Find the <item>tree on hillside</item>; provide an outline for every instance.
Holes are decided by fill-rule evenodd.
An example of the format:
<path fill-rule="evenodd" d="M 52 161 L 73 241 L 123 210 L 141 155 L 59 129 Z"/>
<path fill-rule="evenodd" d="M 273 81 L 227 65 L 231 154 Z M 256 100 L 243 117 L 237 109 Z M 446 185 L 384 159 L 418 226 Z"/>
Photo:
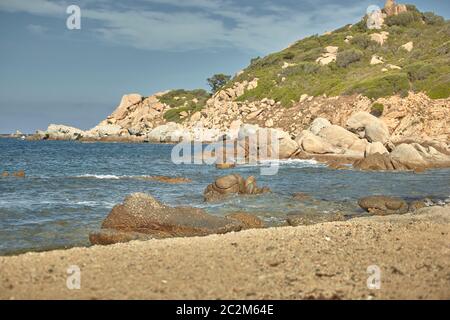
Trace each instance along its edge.
<path fill-rule="evenodd" d="M 208 77 L 207 81 L 211 88 L 211 90 L 213 94 L 215 93 L 228 82 L 231 78 L 231 76 L 223 74 L 216 74 L 209 78 Z"/>

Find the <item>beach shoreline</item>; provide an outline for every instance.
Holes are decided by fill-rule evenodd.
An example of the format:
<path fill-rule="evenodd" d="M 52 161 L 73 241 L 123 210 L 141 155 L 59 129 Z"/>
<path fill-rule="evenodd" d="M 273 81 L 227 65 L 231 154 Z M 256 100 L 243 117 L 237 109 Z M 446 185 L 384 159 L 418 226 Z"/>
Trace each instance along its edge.
<path fill-rule="evenodd" d="M 424 208 L 413 214 L 357 218 L 342 222 L 334 222 L 301 227 L 286 227 L 250 230 L 222 235 L 188 238 L 178 238 L 82 248 L 36 253 L 28 253 L 17 256 L 0 257 L 0 299 L 450 299 L 450 205 L 443 207 Z M 81 290 L 69 290 L 66 284 L 69 266 L 78 266 L 81 273 Z M 368 270 L 374 266 L 380 270 L 381 290 L 372 290 L 367 288 Z"/>

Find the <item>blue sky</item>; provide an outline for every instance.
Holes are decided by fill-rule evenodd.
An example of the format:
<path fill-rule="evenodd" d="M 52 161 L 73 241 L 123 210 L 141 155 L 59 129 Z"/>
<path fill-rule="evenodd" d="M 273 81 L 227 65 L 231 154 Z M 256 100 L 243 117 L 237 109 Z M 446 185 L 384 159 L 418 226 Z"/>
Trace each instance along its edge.
<path fill-rule="evenodd" d="M 0 0 L 0 133 L 9 133 L 18 129 L 24 132 L 33 132 L 37 129 L 45 129 L 49 123 L 62 123 L 86 129 L 92 127 L 114 110 L 123 94 L 135 92 L 145 95 L 164 90 L 179 88 L 207 88 L 205 79 L 211 75 L 220 72 L 232 74 L 247 66 L 251 58 L 280 50 L 297 40 L 312 34 L 325 32 L 359 20 L 370 4 L 383 5 L 383 0 L 141 0 L 128 1 L 98 0 L 69 1 L 61 0 Z M 449 19 L 450 15 L 450 0 L 409 0 L 423 11 L 433 11 Z M 76 3 L 81 9 L 81 30 L 67 30 L 66 25 L 66 7 Z"/>

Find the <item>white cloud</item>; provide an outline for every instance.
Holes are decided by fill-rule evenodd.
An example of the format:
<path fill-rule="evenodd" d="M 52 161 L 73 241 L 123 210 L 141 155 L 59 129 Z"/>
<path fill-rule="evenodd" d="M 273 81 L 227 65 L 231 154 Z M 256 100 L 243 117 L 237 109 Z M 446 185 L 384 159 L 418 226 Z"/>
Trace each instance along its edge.
<path fill-rule="evenodd" d="M 48 29 L 47 27 L 40 25 L 32 24 L 30 24 L 26 26 L 27 30 L 36 35 L 43 35 L 47 33 Z"/>
<path fill-rule="evenodd" d="M 93 32 L 102 40 L 113 43 L 148 50 L 166 50 L 179 51 L 210 48 L 228 47 L 265 53 L 283 48 L 290 43 L 317 30 L 324 31 L 332 27 L 337 27 L 356 20 L 364 14 L 366 8 L 361 2 L 352 6 L 323 3 L 319 0 L 313 3 L 309 0 L 302 1 L 312 8 L 306 12 L 301 10 L 301 6 L 293 8 L 275 1 L 258 2 L 253 6 L 242 6 L 241 1 L 221 0 L 142 0 L 133 6 L 129 3 L 122 3 L 120 9 L 113 0 L 100 1 L 84 0 L 80 6 L 82 10 L 82 19 L 95 20 L 97 27 L 89 29 L 83 27 L 82 32 Z M 18 0 L 5 2 L 0 0 L 0 10 L 12 12 L 25 12 L 31 14 L 65 18 L 66 3 L 62 1 L 36 0 L 32 1 Z M 172 7 L 170 11 L 163 10 L 161 4 Z M 98 4 L 103 5 L 99 9 Z"/>
<path fill-rule="evenodd" d="M 63 13 L 65 10 L 66 6 L 63 5 L 63 2 L 59 2 L 44 0 L 12 0 L 14 1 L 6 0 L 0 0 L 0 10 L 10 12 L 23 12 L 31 14 L 42 15 L 57 15 Z"/>

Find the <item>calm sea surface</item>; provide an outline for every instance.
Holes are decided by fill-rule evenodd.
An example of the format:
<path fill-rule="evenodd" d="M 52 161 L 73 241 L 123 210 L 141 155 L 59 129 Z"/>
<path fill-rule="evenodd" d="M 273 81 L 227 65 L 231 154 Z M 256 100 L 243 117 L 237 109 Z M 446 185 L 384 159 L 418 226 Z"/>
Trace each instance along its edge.
<path fill-rule="evenodd" d="M 448 201 L 450 194 L 450 170 L 434 170 L 422 174 L 406 173 L 371 173 L 348 170 L 332 170 L 312 161 L 281 161 L 278 174 L 273 176 L 260 176 L 260 166 L 243 166 L 230 171 L 217 171 L 213 166 L 201 165 L 174 165 L 171 160 L 172 145 L 140 144 L 115 144 L 48 141 L 29 142 L 12 139 L 0 139 L 0 172 L 7 171 L 25 170 L 27 177 L 22 179 L 12 177 L 0 178 L 0 254 L 9 254 L 32 250 L 42 250 L 89 245 L 88 236 L 89 232 L 97 229 L 112 207 L 121 202 L 126 195 L 135 192 L 147 192 L 169 205 L 190 205 L 204 208 L 212 214 L 221 215 L 237 211 L 252 212 L 271 224 L 281 223 L 287 214 L 298 213 L 328 214 L 339 211 L 352 215 L 362 214 L 356 203 L 357 199 L 363 196 L 380 194 L 400 196 L 409 199 L 419 199 L 427 196 L 437 200 Z M 204 204 L 202 194 L 206 186 L 219 176 L 235 172 L 244 176 L 255 175 L 260 186 L 270 186 L 272 194 L 256 197 L 234 197 L 223 203 Z M 152 175 L 178 176 L 192 179 L 193 183 L 172 185 L 141 179 Z M 312 201 L 292 201 L 292 193 L 303 192 L 313 197 Z"/>

